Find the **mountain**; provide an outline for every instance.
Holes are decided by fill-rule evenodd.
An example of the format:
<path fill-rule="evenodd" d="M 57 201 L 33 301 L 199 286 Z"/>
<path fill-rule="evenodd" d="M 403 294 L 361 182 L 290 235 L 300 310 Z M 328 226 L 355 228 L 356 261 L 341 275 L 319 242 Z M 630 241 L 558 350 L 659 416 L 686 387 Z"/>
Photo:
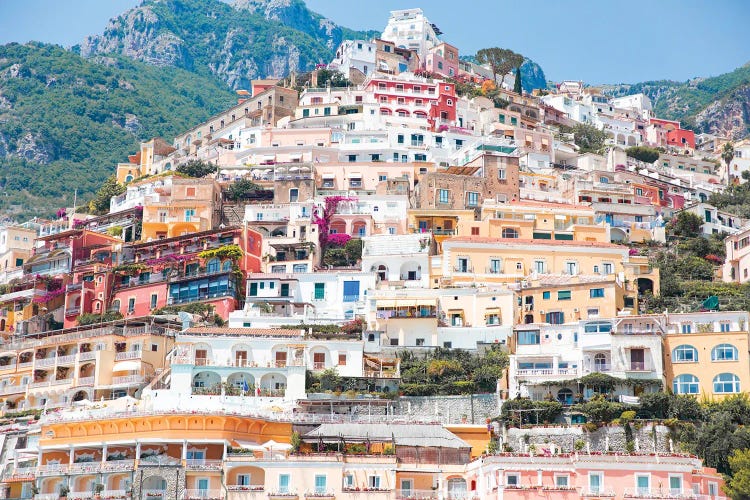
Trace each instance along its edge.
<path fill-rule="evenodd" d="M 652 100 L 656 116 L 680 121 L 697 131 L 730 136 L 737 140 L 750 134 L 750 63 L 731 72 L 710 78 L 696 78 L 685 82 L 665 81 L 652 81 L 633 84 L 622 84 L 607 86 L 604 90 L 616 96 L 644 93 Z"/>
<path fill-rule="evenodd" d="M 214 74 L 234 89 L 249 89 L 251 80 L 264 77 L 283 77 L 294 71 L 298 72 L 312 70 L 316 64 L 329 62 L 336 48 L 345 37 L 367 37 L 372 34 L 357 32 L 339 27 L 329 20 L 308 10 L 302 0 L 234 0 L 233 4 L 215 0 L 145 0 L 142 4 L 111 20 L 102 35 L 88 37 L 77 49 L 84 57 L 116 53 L 154 65 L 179 67 L 199 74 Z"/>
<path fill-rule="evenodd" d="M 236 96 L 224 83 L 210 75 L 198 75 L 181 69 L 156 67 L 120 56 L 98 56 L 87 60 L 58 46 L 33 43 L 0 45 L 0 214 L 11 215 L 18 221 L 33 215 L 46 216 L 63 206 L 71 206 L 76 188 L 80 199 L 88 199 L 107 176 L 114 172 L 115 165 L 137 150 L 139 142 L 159 135 L 168 139 L 237 101 Z"/>

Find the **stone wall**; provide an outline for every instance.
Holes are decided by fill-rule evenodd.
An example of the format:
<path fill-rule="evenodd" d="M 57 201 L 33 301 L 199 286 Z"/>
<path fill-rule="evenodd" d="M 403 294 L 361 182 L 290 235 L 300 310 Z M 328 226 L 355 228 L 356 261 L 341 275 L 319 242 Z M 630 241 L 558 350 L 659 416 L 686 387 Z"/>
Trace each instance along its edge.
<path fill-rule="evenodd" d="M 603 451 L 626 452 L 626 436 L 623 426 L 608 426 L 602 427 L 593 432 L 586 432 L 582 426 L 562 426 L 558 427 L 539 427 L 522 429 L 512 428 L 503 431 L 501 440 L 517 452 L 527 452 L 530 445 L 534 445 L 538 452 L 543 449 L 551 449 L 551 445 L 555 446 L 557 450 L 564 452 L 574 451 L 576 441 L 581 440 L 589 446 L 584 446 L 583 451 Z M 630 423 L 636 451 L 647 452 L 670 452 L 671 442 L 668 427 L 645 422 L 640 429 L 636 429 L 635 423 Z"/>
<path fill-rule="evenodd" d="M 155 477 L 158 479 L 163 479 L 166 483 L 166 498 L 181 498 L 183 497 L 186 484 L 185 471 L 181 466 L 172 465 L 152 466 L 141 464 L 135 474 L 133 486 L 133 499 L 142 499 L 147 500 L 146 493 L 149 478 Z"/>
<path fill-rule="evenodd" d="M 474 394 L 472 395 L 440 396 L 403 396 L 394 401 L 394 413 L 424 418 L 432 417 L 443 423 L 453 423 L 484 424 L 487 418 L 496 418 L 499 414 L 499 402 L 496 394 Z"/>

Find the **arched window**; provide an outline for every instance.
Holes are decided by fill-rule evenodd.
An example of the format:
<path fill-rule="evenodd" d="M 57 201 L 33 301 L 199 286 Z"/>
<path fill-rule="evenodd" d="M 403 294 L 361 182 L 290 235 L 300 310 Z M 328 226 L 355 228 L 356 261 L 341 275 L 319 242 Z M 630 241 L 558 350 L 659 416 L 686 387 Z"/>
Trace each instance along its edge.
<path fill-rule="evenodd" d="M 714 393 L 720 394 L 733 393 L 740 393 L 740 382 L 739 377 L 731 373 L 723 373 L 716 376 L 713 380 L 713 387 Z"/>
<path fill-rule="evenodd" d="M 120 300 L 118 299 L 114 299 L 111 306 L 111 309 L 115 311 L 119 311 L 121 306 L 120 305 Z"/>
<path fill-rule="evenodd" d="M 696 376 L 689 374 L 683 374 L 674 378 L 673 383 L 673 392 L 676 394 L 699 394 L 699 380 Z"/>
<path fill-rule="evenodd" d="M 712 349 L 711 354 L 711 361 L 738 361 L 738 352 L 737 348 L 730 344 L 719 344 Z"/>
<path fill-rule="evenodd" d="M 679 345 L 673 349 L 672 354 L 672 362 L 698 362 L 698 351 L 693 346 L 689 345 Z"/>
<path fill-rule="evenodd" d="M 502 237 L 505 238 L 511 238 L 516 239 L 520 236 L 519 235 L 517 230 L 513 228 L 503 228 L 502 231 Z"/>
<path fill-rule="evenodd" d="M 607 358 L 605 354 L 601 353 L 597 353 L 594 357 L 594 366 L 596 372 L 602 372 L 609 371 L 609 365 L 607 362 Z"/>
<path fill-rule="evenodd" d="M 214 258 L 210 260 L 209 260 L 206 266 L 206 269 L 208 273 L 215 273 L 219 271 L 220 269 L 220 261 L 218 258 Z"/>
<path fill-rule="evenodd" d="M 232 268 L 232 262 L 231 260 L 227 260 L 222 263 L 222 271 L 230 271 Z"/>

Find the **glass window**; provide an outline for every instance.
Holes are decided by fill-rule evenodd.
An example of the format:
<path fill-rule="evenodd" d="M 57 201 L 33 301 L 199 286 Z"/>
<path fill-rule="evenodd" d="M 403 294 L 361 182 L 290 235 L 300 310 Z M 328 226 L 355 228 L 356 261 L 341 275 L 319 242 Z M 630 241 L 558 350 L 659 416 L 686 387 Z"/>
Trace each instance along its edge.
<path fill-rule="evenodd" d="M 564 324 L 564 313 L 560 311 L 555 312 L 551 312 L 546 314 L 546 322 L 550 324 Z"/>
<path fill-rule="evenodd" d="M 571 300 L 571 291 L 569 290 L 559 290 L 557 294 L 557 300 Z"/>
<path fill-rule="evenodd" d="M 683 374 L 674 378 L 673 383 L 673 392 L 676 394 L 699 394 L 699 380 L 696 376 L 689 374 Z"/>
<path fill-rule="evenodd" d="M 713 385 L 714 393 L 720 394 L 729 393 L 740 393 L 740 382 L 739 377 L 731 373 L 723 373 L 716 376 L 713 381 Z"/>
<path fill-rule="evenodd" d="M 325 296 L 325 284 L 323 283 L 315 283 L 314 286 L 314 299 L 317 300 L 323 300 Z"/>
<path fill-rule="evenodd" d="M 281 474 L 279 477 L 279 492 L 282 493 L 289 493 L 290 481 L 290 475 L 288 474 Z"/>
<path fill-rule="evenodd" d="M 505 238 L 517 239 L 519 236 L 519 234 L 517 230 L 512 228 L 503 228 L 502 231 L 502 237 Z"/>
<path fill-rule="evenodd" d="M 680 495 L 682 492 L 682 476 L 669 476 L 669 482 L 670 494 L 675 495 Z"/>
<path fill-rule="evenodd" d="M 555 478 L 555 485 L 559 487 L 568 487 L 569 485 L 569 477 L 566 475 L 556 475 Z M 571 393 L 572 395 L 572 390 Z"/>
<path fill-rule="evenodd" d="M 650 475 L 636 475 L 636 486 L 639 494 L 644 495 L 648 495 L 650 492 Z"/>
<path fill-rule="evenodd" d="M 543 291 L 542 294 L 542 298 L 545 300 L 549 300 L 551 297 L 551 292 L 549 291 Z"/>
<path fill-rule="evenodd" d="M 315 493 L 320 494 L 325 493 L 326 491 L 326 476 L 324 475 L 316 475 L 315 478 Z"/>
<path fill-rule="evenodd" d="M 467 192 L 467 206 L 474 207 L 476 207 L 478 204 L 479 193 L 477 192 Z"/>
<path fill-rule="evenodd" d="M 672 362 L 698 362 L 698 353 L 697 349 L 690 345 L 679 345 L 673 349 L 672 354 Z"/>
<path fill-rule="evenodd" d="M 539 331 L 533 330 L 523 330 L 518 332 L 518 345 L 536 345 L 540 344 L 540 335 Z"/>
<path fill-rule="evenodd" d="M 439 202 L 442 203 L 449 203 L 450 195 L 450 191 L 446 189 L 440 189 L 438 190 L 439 198 Z"/>
<path fill-rule="evenodd" d="M 719 344 L 712 349 L 711 354 L 711 361 L 738 361 L 738 352 L 737 348 L 730 344 Z"/>
<path fill-rule="evenodd" d="M 597 473 L 589 472 L 589 492 L 594 493 L 599 493 L 603 486 L 603 473 Z"/>
<path fill-rule="evenodd" d="M 604 288 L 592 288 L 594 289 L 590 289 L 590 298 L 602 298 L 605 296 L 604 292 Z"/>

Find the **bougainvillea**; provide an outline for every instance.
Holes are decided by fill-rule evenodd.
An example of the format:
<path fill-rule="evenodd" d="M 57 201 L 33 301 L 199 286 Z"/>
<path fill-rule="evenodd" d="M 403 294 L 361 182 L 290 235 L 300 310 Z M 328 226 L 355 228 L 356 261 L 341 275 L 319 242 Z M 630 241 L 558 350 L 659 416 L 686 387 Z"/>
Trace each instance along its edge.
<path fill-rule="evenodd" d="M 358 201 L 356 197 L 338 196 L 330 196 L 325 198 L 324 203 L 324 207 L 315 213 L 313 217 L 313 223 L 318 224 L 319 240 L 319 244 L 322 251 L 325 251 L 329 244 L 330 237 L 334 235 L 329 234 L 331 220 L 336 213 L 338 208 L 341 203 Z M 345 240 L 340 246 L 346 244 Z"/>
<path fill-rule="evenodd" d="M 351 238 L 350 234 L 340 233 L 334 234 L 329 234 L 327 244 L 330 247 L 336 247 L 340 248 L 345 246 L 346 244 Z"/>

